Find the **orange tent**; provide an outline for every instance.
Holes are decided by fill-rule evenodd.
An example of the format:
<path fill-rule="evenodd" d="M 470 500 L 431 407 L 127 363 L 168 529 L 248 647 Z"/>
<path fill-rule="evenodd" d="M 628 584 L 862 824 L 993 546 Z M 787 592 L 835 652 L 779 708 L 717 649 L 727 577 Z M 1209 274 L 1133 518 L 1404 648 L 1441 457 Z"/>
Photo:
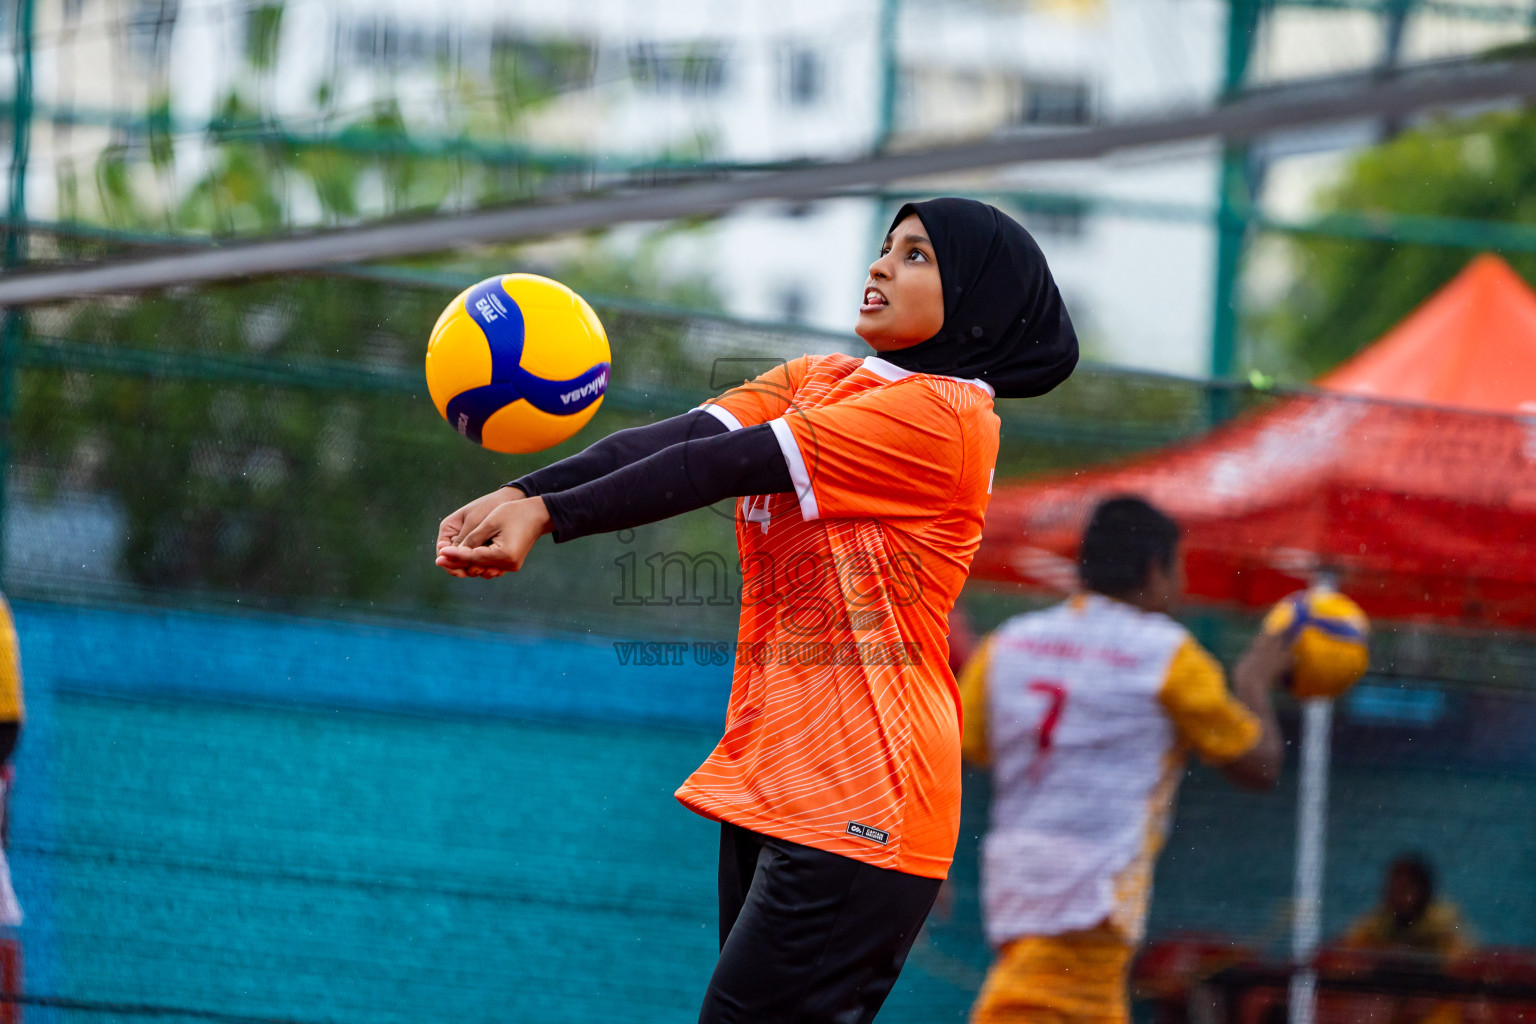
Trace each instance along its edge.
<path fill-rule="evenodd" d="M 1201 437 L 1114 468 L 1085 471 L 1002 486 L 994 493 L 972 575 L 1065 590 L 1075 577 L 1071 559 L 1087 515 L 1098 501 L 1112 494 L 1139 493 L 1176 517 L 1184 530 L 1190 594 L 1202 598 L 1262 607 L 1304 584 L 1319 569 L 1335 573 L 1341 587 L 1375 616 L 1536 628 L 1536 295 L 1501 259 L 1484 254 L 1376 344 L 1316 383 L 1320 391 L 1286 399 Z"/>

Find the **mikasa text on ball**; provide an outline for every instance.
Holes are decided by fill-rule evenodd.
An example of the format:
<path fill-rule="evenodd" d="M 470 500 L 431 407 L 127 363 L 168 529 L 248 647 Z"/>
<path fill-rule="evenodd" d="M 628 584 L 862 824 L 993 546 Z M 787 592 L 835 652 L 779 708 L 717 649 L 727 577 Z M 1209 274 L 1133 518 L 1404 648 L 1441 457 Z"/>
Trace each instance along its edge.
<path fill-rule="evenodd" d="M 565 285 L 537 275 L 509 274 L 483 280 L 457 296 L 438 319 L 428 343 L 425 366 L 429 392 L 439 412 L 460 434 L 493 451 L 526 454 L 546 449 L 571 437 L 592 418 L 602 401 L 609 380 L 611 356 L 605 332 L 592 307 Z"/>

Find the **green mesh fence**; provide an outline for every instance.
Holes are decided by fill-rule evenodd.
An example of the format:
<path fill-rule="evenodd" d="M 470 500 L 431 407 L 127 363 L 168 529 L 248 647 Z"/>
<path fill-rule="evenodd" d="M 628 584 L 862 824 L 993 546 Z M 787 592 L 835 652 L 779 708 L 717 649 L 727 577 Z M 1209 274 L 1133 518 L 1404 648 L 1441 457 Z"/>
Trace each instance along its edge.
<path fill-rule="evenodd" d="M 498 456 L 467 443 L 444 424 L 426 397 L 421 365 L 425 334 L 448 298 L 476 277 L 361 270 L 358 277 L 317 276 L 123 300 L 95 300 L 30 311 L 18 347 L 13 430 L 13 529 L 27 533 L 31 519 L 83 500 L 119 521 L 114 549 L 82 570 L 46 567 L 39 552 L 22 550 L 10 568 L 13 587 L 66 588 L 83 572 L 90 585 L 239 597 L 274 608 L 357 606 L 413 616 L 475 615 L 429 558 L 436 522 L 460 502 L 621 427 L 674 414 L 804 351 L 855 350 L 858 339 L 596 298 L 612 341 L 615 365 L 612 387 L 596 420 L 574 441 L 539 457 Z M 999 477 L 1112 458 L 1198 432 L 1208 422 L 1212 393 L 1186 381 L 1086 369 L 1054 395 L 1019 410 L 1007 409 Z M 589 589 L 594 579 L 614 576 L 607 541 L 576 544 L 527 587 L 482 588 L 471 605 L 521 600 L 512 591 L 540 595 L 526 613 L 562 619 L 608 614 Z M 653 548 L 730 551 L 729 510 L 723 507 L 642 531 Z"/>
<path fill-rule="evenodd" d="M 30 720 L 20 759 L 10 857 L 29 922 L 21 929 L 26 1020 L 560 1021 L 692 1019 L 713 959 L 713 830 L 669 798 L 717 737 L 730 674 L 701 647 L 733 638 L 739 584 L 728 508 L 540 552 L 518 578 L 453 582 L 430 563 L 436 521 L 460 502 L 614 429 L 678 412 L 794 354 L 858 349 L 855 339 L 593 296 L 614 345 L 613 385 L 598 418 L 572 443 L 534 458 L 494 456 L 462 440 L 426 398 L 420 364 L 426 333 L 444 303 L 478 274 L 378 269 L 66 304 L 28 312 L 16 345 L 6 511 L 6 590 L 16 604 L 28 674 Z M 1526 684 L 1532 649 L 1523 637 L 1386 627 L 1376 639 L 1375 673 L 1338 709 L 1323 933 L 1337 936 L 1375 901 L 1385 863 L 1402 849 L 1422 850 L 1485 947 L 1532 946 L 1536 703 Z M 1277 792 L 1256 796 L 1231 790 L 1210 769 L 1192 768 L 1156 882 L 1151 940 L 1195 933 L 1284 956 L 1296 810 L 1294 760 Z M 1261 407 L 1271 395 L 1087 366 L 1047 399 L 1005 405 L 999 477 L 1105 462 L 1201 433 L 1215 412 Z M 976 848 L 985 823 L 987 779 L 968 772 L 964 824 L 952 882 L 882 1020 L 963 1020 L 989 960 L 978 913 Z M 962 599 L 977 632 L 1044 598 L 975 584 Z M 1255 623 L 1196 608 L 1195 629 L 1230 664 Z M 679 645 L 676 663 L 639 666 L 621 648 L 637 640 Z"/>

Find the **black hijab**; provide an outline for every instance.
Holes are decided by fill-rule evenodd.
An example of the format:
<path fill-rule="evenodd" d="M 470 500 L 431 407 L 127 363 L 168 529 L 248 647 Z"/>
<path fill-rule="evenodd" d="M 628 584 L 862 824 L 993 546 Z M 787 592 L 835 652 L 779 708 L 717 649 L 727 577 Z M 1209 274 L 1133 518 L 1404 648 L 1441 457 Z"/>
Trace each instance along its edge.
<path fill-rule="evenodd" d="M 881 353 L 881 358 L 911 371 L 981 379 L 993 387 L 998 397 L 1019 398 L 1043 395 L 1065 380 L 1078 362 L 1076 333 L 1040 248 L 1020 224 L 994 207 L 969 199 L 941 198 L 902 206 L 892 222 L 890 231 L 908 214 L 917 214 L 934 248 L 944 292 L 945 320 L 939 332 L 928 340 L 904 349 Z"/>

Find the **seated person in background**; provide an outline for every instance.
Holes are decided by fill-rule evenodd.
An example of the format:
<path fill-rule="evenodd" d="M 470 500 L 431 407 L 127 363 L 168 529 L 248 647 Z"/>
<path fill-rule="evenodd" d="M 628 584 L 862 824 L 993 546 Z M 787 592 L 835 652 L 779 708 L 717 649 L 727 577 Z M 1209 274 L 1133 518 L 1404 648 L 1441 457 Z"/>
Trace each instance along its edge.
<path fill-rule="evenodd" d="M 1388 959 L 1405 961 L 1404 966 L 1439 966 L 1470 951 L 1473 944 L 1469 930 L 1462 924 L 1458 910 L 1449 901 L 1436 901 L 1433 869 L 1421 855 L 1406 853 L 1398 856 L 1389 867 L 1380 904 L 1357 920 L 1345 935 L 1342 948 L 1391 955 Z"/>

